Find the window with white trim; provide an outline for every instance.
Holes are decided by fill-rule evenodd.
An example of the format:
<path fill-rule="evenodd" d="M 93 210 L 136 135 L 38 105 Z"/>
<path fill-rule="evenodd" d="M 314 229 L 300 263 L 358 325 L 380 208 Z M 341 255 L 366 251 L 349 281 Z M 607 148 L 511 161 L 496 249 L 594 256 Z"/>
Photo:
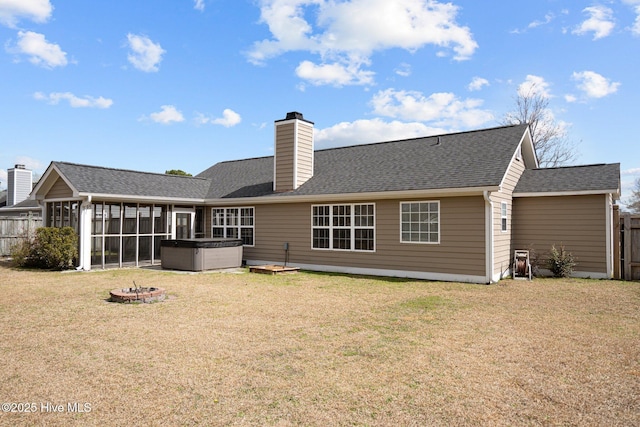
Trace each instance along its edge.
<path fill-rule="evenodd" d="M 400 207 L 401 223 L 400 240 L 404 243 L 440 243 L 440 214 L 439 210 L 440 206 L 440 201 L 417 201 L 415 202 L 401 202 Z"/>
<path fill-rule="evenodd" d="M 254 207 L 243 207 L 241 208 L 212 208 L 212 238 L 241 238 L 244 246 L 254 246 Z"/>
<path fill-rule="evenodd" d="M 505 232 L 508 231 L 508 206 L 506 202 L 501 202 L 501 231 Z"/>
<path fill-rule="evenodd" d="M 375 251 L 375 204 L 343 204 L 341 205 L 312 205 L 312 249 L 326 249 L 354 251 Z"/>

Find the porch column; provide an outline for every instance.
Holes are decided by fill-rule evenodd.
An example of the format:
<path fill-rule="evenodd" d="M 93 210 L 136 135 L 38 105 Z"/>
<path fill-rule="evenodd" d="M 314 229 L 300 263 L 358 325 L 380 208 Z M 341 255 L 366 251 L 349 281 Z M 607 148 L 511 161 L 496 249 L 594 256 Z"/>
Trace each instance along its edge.
<path fill-rule="evenodd" d="M 613 278 L 614 276 L 614 228 L 614 209 L 613 198 L 611 194 L 605 195 L 606 211 L 605 215 L 606 217 L 606 260 L 607 278 Z"/>
<path fill-rule="evenodd" d="M 494 226 L 493 222 L 494 216 L 494 207 L 490 191 L 484 191 L 483 195 L 485 202 L 485 257 L 486 283 L 489 284 L 494 283 L 498 280 L 494 278 Z"/>
<path fill-rule="evenodd" d="M 92 207 L 91 197 L 90 196 L 82 202 L 81 206 L 79 224 L 79 265 L 78 269 L 89 271 L 91 268 L 91 235 Z"/>

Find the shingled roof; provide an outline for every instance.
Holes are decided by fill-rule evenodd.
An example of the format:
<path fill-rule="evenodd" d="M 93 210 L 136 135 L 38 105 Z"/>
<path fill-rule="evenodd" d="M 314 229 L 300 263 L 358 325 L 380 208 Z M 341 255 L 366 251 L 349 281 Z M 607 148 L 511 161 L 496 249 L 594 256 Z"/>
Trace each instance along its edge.
<path fill-rule="evenodd" d="M 87 194 L 204 201 L 229 198 L 311 196 L 421 190 L 478 189 L 500 186 L 526 130 L 526 125 L 513 125 L 482 130 L 314 151 L 314 175 L 298 189 L 284 193 L 273 192 L 274 160 L 273 156 L 221 162 L 216 164 L 194 177 L 189 177 L 59 162 L 52 163 L 78 193 Z M 601 164 L 595 165 L 525 170 L 515 190 L 514 195 L 542 193 L 592 192 L 620 192 L 620 164 Z"/>
<path fill-rule="evenodd" d="M 611 192 L 620 193 L 620 163 L 601 164 L 578 166 L 537 169 L 528 169 L 524 171 L 514 191 L 514 195 L 522 194 L 553 193 L 600 192 L 604 193 Z"/>
<path fill-rule="evenodd" d="M 55 162 L 51 164 L 58 169 L 78 192 L 88 194 L 101 194 L 166 198 L 195 199 L 204 199 L 210 185 L 210 181 L 206 179 L 173 175 L 92 166 L 63 162 Z"/>
<path fill-rule="evenodd" d="M 500 185 L 526 129 L 526 125 L 517 125 L 482 130 L 372 144 L 360 145 L 315 151 L 314 176 L 296 190 L 277 194 L 281 196 L 346 194 L 390 191 L 433 190 L 456 188 L 476 188 Z M 207 195 L 208 199 L 267 196 L 273 194 L 273 156 L 218 163 L 196 176 L 211 180 L 211 186 Z"/>

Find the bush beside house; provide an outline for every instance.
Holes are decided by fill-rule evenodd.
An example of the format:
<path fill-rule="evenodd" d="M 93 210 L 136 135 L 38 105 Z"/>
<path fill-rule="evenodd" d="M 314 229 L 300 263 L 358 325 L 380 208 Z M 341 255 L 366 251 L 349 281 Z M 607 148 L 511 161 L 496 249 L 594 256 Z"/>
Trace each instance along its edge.
<path fill-rule="evenodd" d="M 61 270 L 73 268 L 78 256 L 78 237 L 76 231 L 70 227 L 54 228 L 56 227 L 42 227 L 36 230 L 36 234 L 33 239 L 25 238 L 13 248 L 11 254 L 15 265 L 22 267 L 32 267 L 48 269 Z"/>

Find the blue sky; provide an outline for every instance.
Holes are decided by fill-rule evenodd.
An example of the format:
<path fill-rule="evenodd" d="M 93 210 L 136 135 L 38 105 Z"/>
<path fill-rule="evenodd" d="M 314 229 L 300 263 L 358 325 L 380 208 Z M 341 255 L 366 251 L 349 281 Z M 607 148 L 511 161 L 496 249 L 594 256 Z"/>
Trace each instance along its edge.
<path fill-rule="evenodd" d="M 166 169 L 180 169 L 196 174 L 220 161 L 273 154 L 273 122 L 296 110 L 315 123 L 316 149 L 498 126 L 506 113 L 513 110 L 516 94 L 532 85 L 549 99 L 550 112 L 579 150 L 576 164 L 621 162 L 624 201 L 640 174 L 640 149 L 633 130 L 638 119 L 640 87 L 640 0 L 590 2 L 546 0 L 532 2 L 457 0 L 448 3 L 422 0 L 171 0 L 0 0 L 0 188 L 6 188 L 6 169 L 20 162 L 40 174 L 54 160 L 163 173 Z"/>

